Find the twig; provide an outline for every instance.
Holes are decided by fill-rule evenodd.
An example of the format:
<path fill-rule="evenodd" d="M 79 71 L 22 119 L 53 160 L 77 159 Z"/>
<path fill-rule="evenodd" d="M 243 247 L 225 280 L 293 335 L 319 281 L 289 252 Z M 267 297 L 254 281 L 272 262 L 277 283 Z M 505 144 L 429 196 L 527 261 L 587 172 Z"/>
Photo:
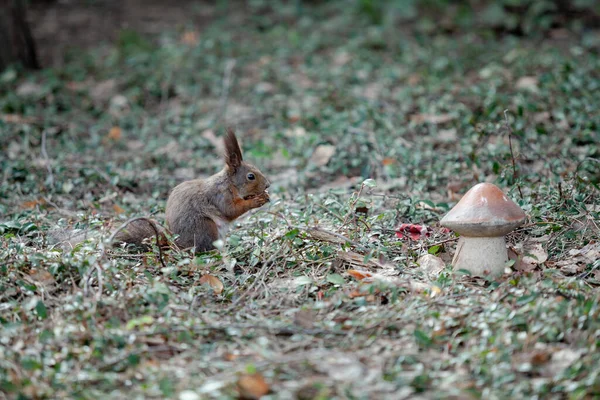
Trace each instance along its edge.
<path fill-rule="evenodd" d="M 505 125 L 507 130 L 509 141 L 509 146 L 510 150 L 513 169 L 513 179 L 516 185 L 521 199 L 523 199 L 523 195 L 520 184 L 518 181 L 518 177 L 513 149 L 512 144 L 512 134 L 513 132 L 510 126 L 508 118 L 508 109 L 504 110 L 505 121 Z"/>
<path fill-rule="evenodd" d="M 46 139 L 47 131 L 45 128 L 42 132 L 41 147 L 41 152 L 42 156 L 45 161 L 46 167 L 48 171 L 48 179 L 47 179 L 50 187 L 52 187 L 54 182 L 53 174 L 46 148 Z"/>
<path fill-rule="evenodd" d="M 262 282 L 267 273 L 272 268 L 270 268 L 273 264 L 274 259 L 284 253 L 281 251 L 276 251 L 266 260 L 265 264 L 250 286 L 241 296 L 234 300 L 228 310 L 231 310 L 244 299 L 245 299 L 254 288 L 258 282 Z"/>

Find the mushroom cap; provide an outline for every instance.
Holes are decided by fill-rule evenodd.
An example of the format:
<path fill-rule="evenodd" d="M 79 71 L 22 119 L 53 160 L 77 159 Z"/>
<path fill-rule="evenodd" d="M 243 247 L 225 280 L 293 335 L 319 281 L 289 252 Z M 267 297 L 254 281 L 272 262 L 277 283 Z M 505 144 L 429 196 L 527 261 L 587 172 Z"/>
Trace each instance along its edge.
<path fill-rule="evenodd" d="M 503 236 L 524 223 L 526 216 L 522 209 L 510 199 L 496 186 L 490 183 L 480 183 L 471 188 L 440 222 L 440 224 L 464 236 L 479 237 L 486 237 Z"/>

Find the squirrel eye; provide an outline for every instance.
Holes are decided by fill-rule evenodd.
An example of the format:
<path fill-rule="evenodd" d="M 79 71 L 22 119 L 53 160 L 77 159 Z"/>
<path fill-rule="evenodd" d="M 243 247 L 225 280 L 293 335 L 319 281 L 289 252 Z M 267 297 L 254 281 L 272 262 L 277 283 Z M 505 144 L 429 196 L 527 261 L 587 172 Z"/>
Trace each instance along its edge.
<path fill-rule="evenodd" d="M 255 175 L 252 173 L 248 173 L 247 175 L 247 179 L 249 180 L 253 180 L 255 179 Z"/>

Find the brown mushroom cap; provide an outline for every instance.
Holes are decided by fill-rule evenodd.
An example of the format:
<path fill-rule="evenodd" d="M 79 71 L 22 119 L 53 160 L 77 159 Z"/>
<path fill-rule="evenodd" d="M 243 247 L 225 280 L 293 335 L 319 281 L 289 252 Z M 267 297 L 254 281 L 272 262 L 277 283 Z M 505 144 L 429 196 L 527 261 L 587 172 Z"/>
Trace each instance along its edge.
<path fill-rule="evenodd" d="M 478 237 L 503 236 L 523 224 L 526 218 L 525 213 L 495 185 L 488 183 L 480 183 L 471 188 L 440 222 L 440 224 L 464 236 Z"/>

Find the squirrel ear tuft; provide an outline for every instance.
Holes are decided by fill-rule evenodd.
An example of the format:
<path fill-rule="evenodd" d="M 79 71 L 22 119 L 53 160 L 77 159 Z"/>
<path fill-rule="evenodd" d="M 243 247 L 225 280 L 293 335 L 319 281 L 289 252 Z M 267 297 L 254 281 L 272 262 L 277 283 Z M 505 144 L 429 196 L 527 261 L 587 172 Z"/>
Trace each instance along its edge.
<path fill-rule="evenodd" d="M 234 130 L 230 127 L 229 127 L 226 134 L 224 139 L 225 151 L 225 161 L 228 166 L 234 171 L 241 166 L 243 159 L 242 155 Z"/>

